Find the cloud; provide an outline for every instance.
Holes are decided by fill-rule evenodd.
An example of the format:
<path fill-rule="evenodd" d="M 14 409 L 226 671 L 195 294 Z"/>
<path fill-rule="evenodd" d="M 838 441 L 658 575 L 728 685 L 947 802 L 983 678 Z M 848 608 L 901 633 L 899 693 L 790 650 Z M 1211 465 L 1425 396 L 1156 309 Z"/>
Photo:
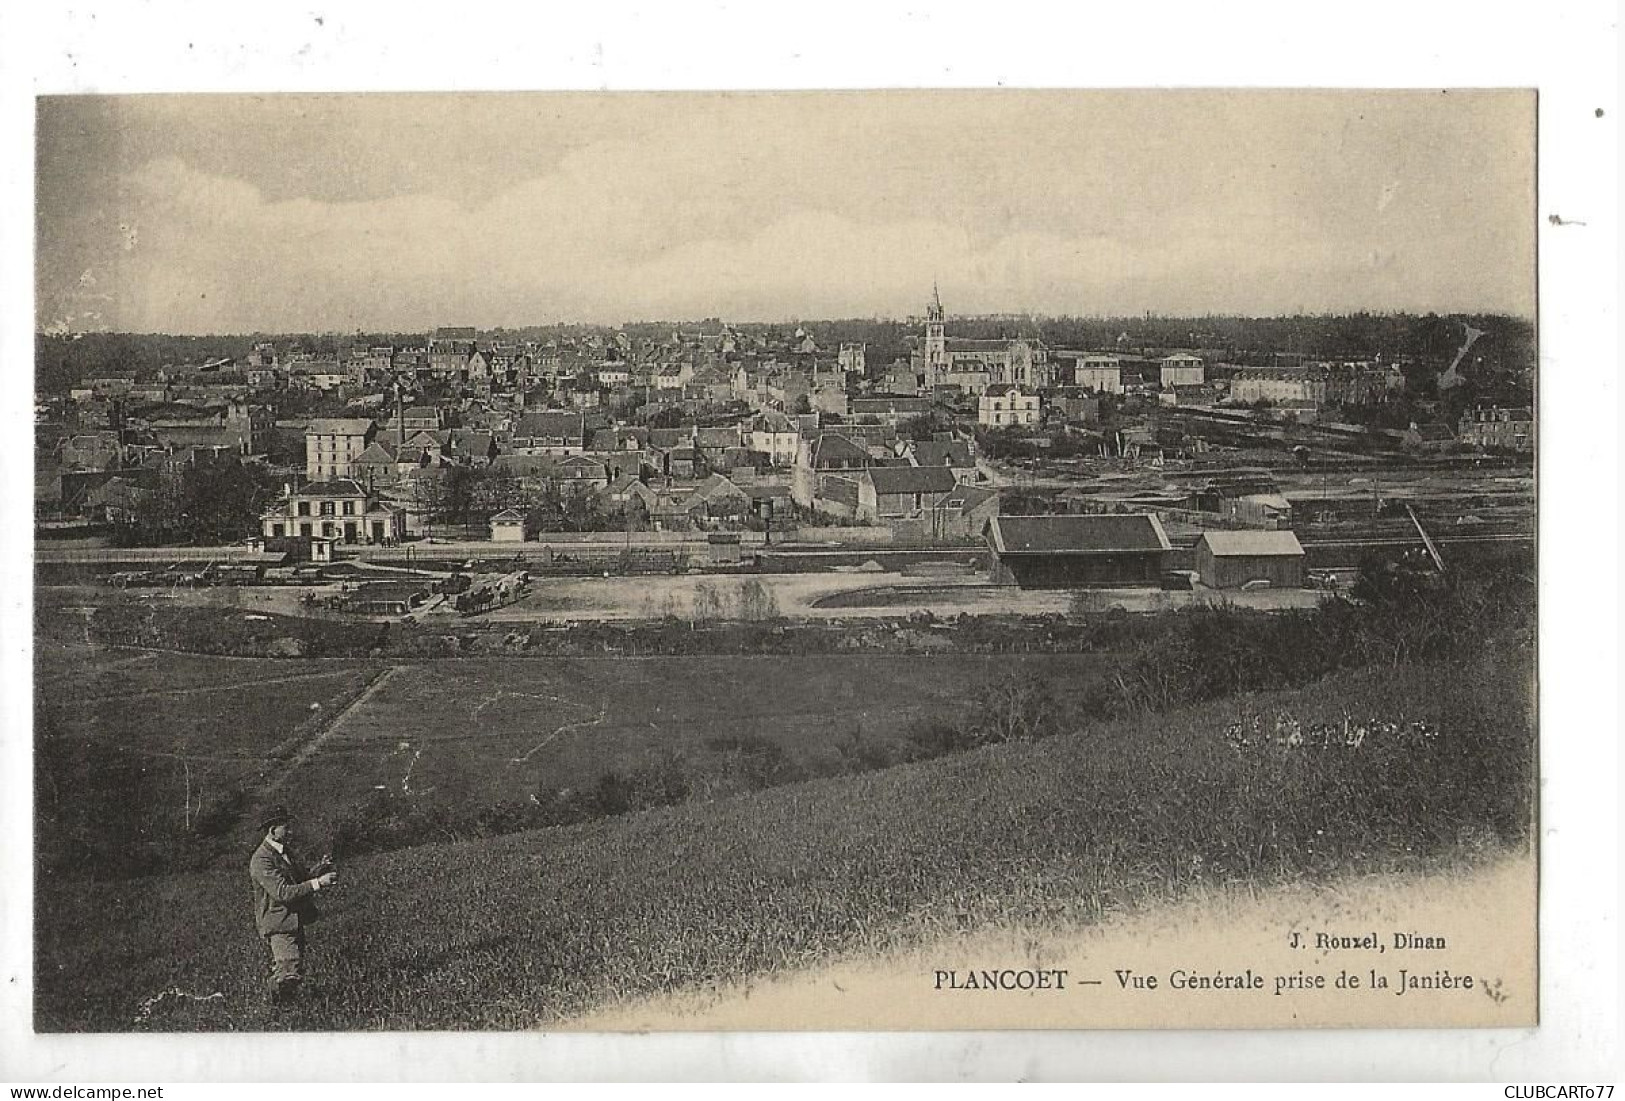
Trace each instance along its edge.
<path fill-rule="evenodd" d="M 1265 127 L 1255 105 L 1229 119 L 1197 100 L 1168 122 L 1170 100 L 1131 98 L 1115 113 L 1065 102 L 1024 128 L 1000 96 L 949 111 L 847 110 L 841 103 L 784 115 L 780 103 L 688 103 L 680 114 L 639 99 L 635 125 L 608 136 L 586 130 L 555 155 L 523 157 L 524 130 L 514 131 L 512 155 L 444 156 L 404 139 L 392 154 L 401 182 L 392 192 L 316 199 L 281 182 L 269 194 L 240 162 L 232 170 L 169 153 L 110 171 L 105 211 L 91 219 L 64 212 L 60 272 L 43 256 L 39 319 L 80 318 L 93 297 L 112 328 L 171 331 L 421 330 L 440 324 L 492 325 L 718 315 L 742 319 L 919 313 L 934 279 L 952 310 L 1106 313 L 1478 308 L 1528 310 L 1533 282 L 1532 236 L 1515 230 L 1525 177 L 1478 151 L 1460 165 L 1423 139 L 1395 144 L 1388 129 L 1332 128 L 1347 108 L 1290 104 L 1302 127 Z M 274 156 L 274 141 L 258 134 L 243 148 Z M 333 174 L 354 170 L 335 141 Z"/>

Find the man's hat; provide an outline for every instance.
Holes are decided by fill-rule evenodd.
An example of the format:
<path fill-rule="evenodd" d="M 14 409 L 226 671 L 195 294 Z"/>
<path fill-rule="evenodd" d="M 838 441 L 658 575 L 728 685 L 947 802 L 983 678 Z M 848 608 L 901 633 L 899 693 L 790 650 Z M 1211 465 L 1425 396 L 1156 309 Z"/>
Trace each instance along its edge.
<path fill-rule="evenodd" d="M 278 804 L 267 809 L 263 814 L 260 828 L 260 832 L 265 832 L 275 825 L 288 822 L 291 817 L 285 806 Z"/>

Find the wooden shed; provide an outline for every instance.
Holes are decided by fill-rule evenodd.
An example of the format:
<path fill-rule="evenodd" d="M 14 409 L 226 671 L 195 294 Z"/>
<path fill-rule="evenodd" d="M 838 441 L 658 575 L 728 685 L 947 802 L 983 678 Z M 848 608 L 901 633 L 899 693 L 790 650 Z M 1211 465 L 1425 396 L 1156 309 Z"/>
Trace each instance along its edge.
<path fill-rule="evenodd" d="M 1267 581 L 1273 588 L 1302 588 L 1305 576 L 1305 553 L 1294 532 L 1287 530 L 1246 530 L 1242 531 L 1207 531 L 1199 538 L 1194 549 L 1194 561 L 1203 584 L 1214 589 L 1238 588 L 1252 581 Z"/>

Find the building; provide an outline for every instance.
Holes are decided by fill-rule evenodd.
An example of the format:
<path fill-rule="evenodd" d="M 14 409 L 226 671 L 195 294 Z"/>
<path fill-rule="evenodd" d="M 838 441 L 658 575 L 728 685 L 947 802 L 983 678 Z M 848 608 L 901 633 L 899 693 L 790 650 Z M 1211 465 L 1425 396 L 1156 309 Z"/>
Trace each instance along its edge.
<path fill-rule="evenodd" d="M 1313 365 L 1313 371 L 1325 387 L 1324 402 L 1341 404 L 1371 404 L 1386 401 L 1405 389 L 1406 381 L 1403 373 L 1397 365 L 1376 363 L 1367 361 L 1345 362 L 1324 361 Z"/>
<path fill-rule="evenodd" d="M 471 327 L 442 327 L 437 329 L 429 344 L 426 366 L 433 375 L 443 378 L 455 378 L 461 376 L 477 349 L 476 330 Z"/>
<path fill-rule="evenodd" d="M 1059 408 L 1066 419 L 1083 424 L 1097 424 L 1101 418 L 1101 399 L 1098 393 L 1071 388 L 1062 391 L 1053 397 L 1054 404 Z"/>
<path fill-rule="evenodd" d="M 997 490 L 990 487 L 980 487 L 961 482 L 948 494 L 937 501 L 932 510 L 931 521 L 931 535 L 941 539 L 968 538 L 982 538 L 989 521 L 999 514 L 999 498 Z"/>
<path fill-rule="evenodd" d="M 909 442 L 904 451 L 904 455 L 914 466 L 940 466 L 948 468 L 954 475 L 957 482 L 974 481 L 978 476 L 973 447 L 969 441 L 955 439 L 939 440 Z"/>
<path fill-rule="evenodd" d="M 988 541 L 997 561 L 995 579 L 1033 589 L 1159 585 L 1172 546 L 1158 518 L 1151 514 L 1102 514 L 1098 515 L 996 516 L 987 521 Z"/>
<path fill-rule="evenodd" d="M 876 382 L 874 389 L 878 393 L 913 396 L 920 392 L 920 384 L 917 370 L 911 365 L 899 362 L 888 367 Z"/>
<path fill-rule="evenodd" d="M 720 521 L 740 521 L 752 512 L 751 497 L 722 474 L 710 474 L 680 504 L 680 509 L 696 524 L 703 526 Z"/>
<path fill-rule="evenodd" d="M 1457 442 L 1455 434 L 1447 424 L 1437 423 L 1420 424 L 1413 422 L 1402 437 L 1402 445 L 1405 449 L 1421 453 L 1439 454 L 1450 450 Z"/>
<path fill-rule="evenodd" d="M 749 446 L 754 450 L 768 455 L 770 463 L 775 466 L 789 466 L 795 462 L 800 436 L 796 422 L 781 412 L 768 410 L 751 419 L 749 423 Z"/>
<path fill-rule="evenodd" d="M 1202 385 L 1205 381 L 1204 361 L 1200 357 L 1187 353 L 1176 353 L 1163 359 L 1160 364 L 1160 385 L 1164 388 L 1189 385 Z"/>
<path fill-rule="evenodd" d="M 512 453 L 522 455 L 572 455 L 584 452 L 589 438 L 585 415 L 579 412 L 547 411 L 526 412 L 513 428 L 511 445 Z"/>
<path fill-rule="evenodd" d="M 1323 403 L 1327 396 L 1326 380 L 1322 374 L 1305 369 L 1283 368 L 1249 368 L 1236 372 L 1230 379 L 1230 398 L 1233 402 L 1250 404 L 1261 401 L 1276 403 L 1303 401 Z"/>
<path fill-rule="evenodd" d="M 812 412 L 837 416 L 844 418 L 849 415 L 849 396 L 844 387 L 828 382 L 822 382 L 812 388 L 809 394 L 809 402 Z"/>
<path fill-rule="evenodd" d="M 866 369 L 866 343 L 842 342 L 839 347 L 837 362 L 840 369 L 844 374 L 863 374 Z"/>
<path fill-rule="evenodd" d="M 358 462 L 377 432 L 373 420 L 361 418 L 317 418 L 307 424 L 305 435 L 307 476 L 315 481 L 358 478 L 361 474 Z"/>
<path fill-rule="evenodd" d="M 123 454 L 119 433 L 110 429 L 96 432 L 75 434 L 64 439 L 61 444 L 60 463 L 63 469 L 71 471 L 99 471 L 116 468 L 122 464 Z"/>
<path fill-rule="evenodd" d="M 438 406 L 413 405 L 407 408 L 399 414 L 399 427 L 409 434 L 421 431 L 437 432 L 444 426 L 444 411 Z"/>
<path fill-rule="evenodd" d="M 621 474 L 598 491 L 599 499 L 607 512 L 619 516 L 638 516 L 649 517 L 658 505 L 658 495 L 643 481 L 633 474 Z"/>
<path fill-rule="evenodd" d="M 1121 360 L 1118 356 L 1098 354 L 1086 354 L 1075 357 L 1072 384 L 1099 393 L 1112 393 L 1121 394 L 1123 390 Z"/>
<path fill-rule="evenodd" d="M 1020 339 L 973 339 L 951 338 L 946 335 L 946 318 L 936 286 L 927 309 L 924 338 L 915 357 L 915 373 L 923 377 L 923 384 L 927 390 L 940 386 L 956 386 L 968 393 L 978 394 L 984 386 L 1007 384 L 1036 385 L 1035 367 L 1044 361 L 1043 349 L 1034 342 Z"/>
<path fill-rule="evenodd" d="M 397 445 L 381 438 L 373 441 L 356 461 L 357 479 L 362 485 L 368 488 L 393 485 L 398 479 L 397 458 Z"/>
<path fill-rule="evenodd" d="M 298 490 L 291 490 L 269 510 L 261 515 L 262 533 L 266 539 L 305 538 L 336 540 L 348 544 L 382 545 L 397 542 L 405 533 L 404 514 L 375 499 L 353 480 L 341 478 L 312 483 Z"/>
<path fill-rule="evenodd" d="M 824 499 L 838 500 L 843 515 L 854 515 L 857 505 L 857 475 L 873 463 L 868 451 L 861 443 L 841 434 L 826 432 L 814 436 L 802 438 L 792 476 L 791 491 L 794 502 L 805 508 L 824 507 Z"/>
<path fill-rule="evenodd" d="M 489 517 L 490 537 L 493 542 L 515 543 L 524 541 L 525 515 L 517 510 L 508 508 Z"/>
<path fill-rule="evenodd" d="M 993 428 L 1037 425 L 1040 418 L 1041 399 L 1037 394 L 1024 391 L 1020 386 L 1013 384 L 1000 384 L 989 387 L 978 399 L 978 424 Z"/>
<path fill-rule="evenodd" d="M 1209 408 L 1219 404 L 1227 397 L 1227 393 L 1220 384 L 1208 383 L 1199 385 L 1178 385 L 1160 390 L 1157 395 L 1159 404 L 1178 407 Z M 1294 408 L 1305 404 L 1318 409 L 1313 403 L 1294 402 Z"/>
<path fill-rule="evenodd" d="M 945 466 L 885 466 L 868 468 L 857 478 L 858 492 L 856 519 L 870 522 L 921 517 L 935 508 L 958 484 L 953 472 Z"/>
<path fill-rule="evenodd" d="M 1525 407 L 1516 408 L 1486 407 L 1481 406 L 1463 412 L 1458 428 L 1459 439 L 1463 443 L 1479 447 L 1526 452 L 1534 449 L 1535 420 L 1532 409 Z"/>
<path fill-rule="evenodd" d="M 1194 561 L 1203 585 L 1216 589 L 1233 589 L 1255 581 L 1267 582 L 1271 588 L 1303 588 L 1305 575 L 1305 553 L 1295 534 L 1289 530 L 1259 530 L 1255 531 L 1206 531 L 1199 537 L 1194 550 Z"/>

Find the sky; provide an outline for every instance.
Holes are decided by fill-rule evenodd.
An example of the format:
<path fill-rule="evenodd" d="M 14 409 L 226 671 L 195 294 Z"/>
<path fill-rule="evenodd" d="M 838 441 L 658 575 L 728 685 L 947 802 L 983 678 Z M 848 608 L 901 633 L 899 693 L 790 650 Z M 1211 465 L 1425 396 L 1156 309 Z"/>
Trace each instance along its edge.
<path fill-rule="evenodd" d="M 422 331 L 442 325 L 509 326 L 719 317 L 735 321 L 920 315 L 936 282 L 948 312 L 1104 315 L 1279 314 L 1362 310 L 1535 313 L 1534 95 L 1526 91 L 974 91 L 957 92 L 51 96 L 38 101 L 36 320 L 41 329 L 188 333 Z"/>

